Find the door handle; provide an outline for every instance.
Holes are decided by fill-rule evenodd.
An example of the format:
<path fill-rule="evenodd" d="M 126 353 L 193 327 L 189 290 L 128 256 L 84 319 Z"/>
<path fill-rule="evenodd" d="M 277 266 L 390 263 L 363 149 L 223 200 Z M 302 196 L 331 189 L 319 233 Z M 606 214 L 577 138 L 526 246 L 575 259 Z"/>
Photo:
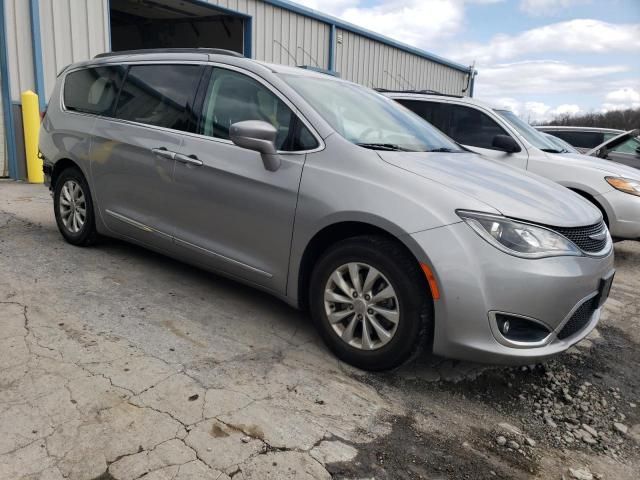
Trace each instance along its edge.
<path fill-rule="evenodd" d="M 151 149 L 151 152 L 155 155 L 159 157 L 171 160 L 174 160 L 176 156 L 176 153 L 172 151 L 167 150 L 164 146 L 159 148 L 155 148 Z"/>
<path fill-rule="evenodd" d="M 178 161 L 185 164 L 190 165 L 197 166 L 201 166 L 203 165 L 203 161 L 199 159 L 194 155 L 190 155 L 190 156 L 178 153 L 176 153 L 174 158 Z"/>

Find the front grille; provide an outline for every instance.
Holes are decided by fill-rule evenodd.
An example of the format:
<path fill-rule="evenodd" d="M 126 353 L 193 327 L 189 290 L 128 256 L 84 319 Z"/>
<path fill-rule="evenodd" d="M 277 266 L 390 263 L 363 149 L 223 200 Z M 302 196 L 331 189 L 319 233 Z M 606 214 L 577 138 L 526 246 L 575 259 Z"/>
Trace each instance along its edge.
<path fill-rule="evenodd" d="M 598 302 L 598 298 L 597 296 L 583 303 L 574 313 L 569 320 L 564 326 L 557 336 L 560 339 L 568 338 L 581 330 L 588 324 L 591 319 L 593 314 L 597 308 Z"/>
<path fill-rule="evenodd" d="M 607 242 L 607 238 L 606 234 L 603 240 L 597 240 L 590 238 L 590 236 L 599 233 L 607 229 L 603 221 L 600 223 L 584 227 L 574 227 L 570 228 L 554 227 L 554 230 L 567 238 L 577 245 L 582 251 L 590 253 L 595 253 L 599 252 L 605 248 Z"/>

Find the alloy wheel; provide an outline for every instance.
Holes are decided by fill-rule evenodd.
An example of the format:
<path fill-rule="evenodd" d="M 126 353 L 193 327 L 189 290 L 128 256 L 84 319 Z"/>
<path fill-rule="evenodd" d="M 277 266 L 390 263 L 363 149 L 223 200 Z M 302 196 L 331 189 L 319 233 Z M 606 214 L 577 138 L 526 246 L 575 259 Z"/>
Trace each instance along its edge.
<path fill-rule="evenodd" d="M 66 229 L 71 233 L 77 233 L 81 231 L 86 221 L 86 200 L 85 195 L 79 183 L 76 180 L 70 179 L 65 182 L 60 191 L 59 204 L 59 209 L 60 217 Z"/>
<path fill-rule="evenodd" d="M 350 262 L 339 267 L 332 273 L 327 282 L 324 294 L 324 303 L 326 316 L 336 334 L 345 342 L 355 348 L 365 350 L 375 350 L 384 346 L 393 338 L 400 320 L 399 302 L 394 288 L 387 278 L 379 271 L 368 264 L 357 262 Z"/>

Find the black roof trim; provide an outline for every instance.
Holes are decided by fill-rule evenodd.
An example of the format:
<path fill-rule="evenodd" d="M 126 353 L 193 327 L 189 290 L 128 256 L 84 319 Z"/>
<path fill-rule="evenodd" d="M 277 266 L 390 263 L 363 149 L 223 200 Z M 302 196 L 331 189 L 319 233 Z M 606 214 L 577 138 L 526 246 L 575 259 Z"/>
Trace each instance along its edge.
<path fill-rule="evenodd" d="M 151 54 L 174 53 L 195 53 L 210 54 L 225 55 L 244 58 L 244 55 L 234 51 L 224 49 L 212 48 L 159 48 L 155 49 L 149 49 L 127 50 L 111 52 L 107 52 L 96 55 L 94 59 L 118 56 Z"/>
<path fill-rule="evenodd" d="M 299 68 L 324 74 L 339 78 L 340 76 L 339 72 L 333 71 L 328 69 L 324 69 L 324 68 L 307 65 L 297 65 L 298 69 Z"/>
<path fill-rule="evenodd" d="M 457 98 L 464 98 L 464 96 L 460 95 L 446 94 L 438 91 L 425 89 L 421 90 L 411 89 L 398 90 L 392 89 L 379 88 L 375 88 L 376 91 L 382 93 L 402 93 L 421 94 L 425 94 L 441 96 Z"/>

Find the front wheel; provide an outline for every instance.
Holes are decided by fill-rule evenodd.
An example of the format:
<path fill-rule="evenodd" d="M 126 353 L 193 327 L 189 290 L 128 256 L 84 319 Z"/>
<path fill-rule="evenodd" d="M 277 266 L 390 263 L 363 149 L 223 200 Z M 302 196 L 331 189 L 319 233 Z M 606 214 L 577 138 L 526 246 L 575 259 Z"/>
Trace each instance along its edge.
<path fill-rule="evenodd" d="M 433 308 L 428 285 L 415 259 L 396 241 L 380 236 L 362 236 L 345 240 L 332 247 L 319 260 L 313 272 L 310 289 L 310 300 L 311 314 L 322 337 L 332 351 L 341 359 L 359 368 L 375 371 L 388 369 L 399 365 L 428 343 L 432 328 Z"/>

